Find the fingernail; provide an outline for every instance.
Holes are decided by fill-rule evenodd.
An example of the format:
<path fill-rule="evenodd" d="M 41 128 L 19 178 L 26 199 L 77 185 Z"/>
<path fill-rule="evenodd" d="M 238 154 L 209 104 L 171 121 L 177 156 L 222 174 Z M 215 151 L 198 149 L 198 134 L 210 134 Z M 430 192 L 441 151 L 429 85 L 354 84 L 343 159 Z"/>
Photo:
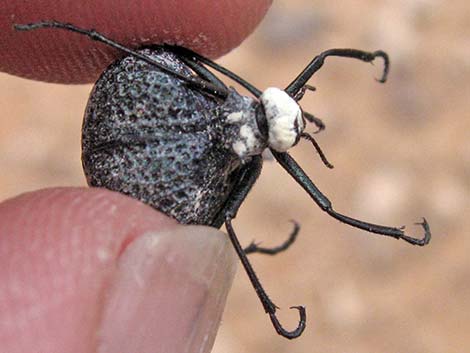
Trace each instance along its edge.
<path fill-rule="evenodd" d="M 236 270 L 236 256 L 225 234 L 212 228 L 200 226 L 179 226 L 170 230 L 143 235 L 128 245 L 117 261 L 117 270 L 104 299 L 103 318 L 98 332 L 99 336 L 98 352 L 179 352 L 183 353 L 196 352 L 210 352 L 212 347 L 228 293 Z"/>

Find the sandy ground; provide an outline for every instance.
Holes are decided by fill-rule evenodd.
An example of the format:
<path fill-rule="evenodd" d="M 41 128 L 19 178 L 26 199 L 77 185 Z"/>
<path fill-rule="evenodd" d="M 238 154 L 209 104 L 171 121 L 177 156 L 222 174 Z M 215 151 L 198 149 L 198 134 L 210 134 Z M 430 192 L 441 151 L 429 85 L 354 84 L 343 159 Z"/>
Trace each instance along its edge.
<path fill-rule="evenodd" d="M 463 0 L 446 1 L 436 0 L 343 1 L 337 6 L 332 1 L 286 0 L 276 2 L 262 25 L 242 46 L 218 61 L 261 88 L 287 85 L 316 53 L 334 47 L 352 47 L 370 50 L 385 49 L 393 59 L 390 80 L 385 86 L 375 83 L 381 68 L 349 60 L 332 59 L 310 83 L 317 87 L 317 93 L 307 93 L 302 102 L 304 108 L 323 119 L 328 127 L 317 139 L 336 168 L 327 170 L 307 142 L 293 149 L 293 154 L 339 211 L 369 221 L 398 226 L 405 223 L 412 232 L 421 232 L 413 223 L 426 215 L 435 236 L 427 248 L 416 248 L 401 242 L 367 234 L 338 223 L 322 213 L 275 162 L 266 163 L 261 177 L 234 224 L 244 243 L 257 239 L 267 245 L 279 243 L 290 230 L 290 218 L 302 223 L 300 239 L 288 252 L 273 258 L 253 256 L 252 261 L 273 300 L 282 308 L 281 320 L 294 327 L 297 317 L 286 308 L 303 303 L 308 309 L 308 328 L 300 339 L 290 342 L 275 334 L 243 272 L 239 271 L 231 293 L 214 353 L 269 352 L 309 353 L 314 352 L 428 352 L 465 352 L 470 346 L 470 239 L 470 95 L 470 4 Z M 91 86 L 65 86 L 33 82 L 0 74 L 0 199 L 30 190 L 59 185 L 85 185 L 80 162 L 80 136 L 81 118 Z"/>

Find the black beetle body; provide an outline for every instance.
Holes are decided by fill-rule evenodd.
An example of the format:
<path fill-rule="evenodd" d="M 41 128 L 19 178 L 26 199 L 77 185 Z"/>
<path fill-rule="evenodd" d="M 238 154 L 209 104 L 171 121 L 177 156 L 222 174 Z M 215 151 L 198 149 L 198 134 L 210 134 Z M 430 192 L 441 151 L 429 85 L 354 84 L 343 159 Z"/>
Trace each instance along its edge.
<path fill-rule="evenodd" d="M 324 126 L 321 120 L 302 110 L 298 104 L 307 89 L 314 89 L 306 83 L 323 65 L 327 57 L 344 57 L 370 62 L 378 57 L 384 60 L 384 70 L 379 82 L 385 83 L 389 69 L 388 55 L 380 50 L 372 52 L 340 48 L 327 50 L 314 57 L 299 75 L 284 89 L 270 87 L 263 92 L 227 69 L 186 48 L 166 45 L 135 51 L 95 31 L 56 21 L 43 21 L 24 25 L 15 25 L 16 30 L 27 31 L 43 28 L 58 28 L 81 34 L 120 50 L 128 55 L 111 65 L 98 80 L 91 94 L 86 111 L 82 137 L 84 170 L 90 185 L 121 192 L 140 200 L 185 224 L 200 224 L 218 227 L 225 223 L 228 235 L 257 294 L 276 331 L 284 337 L 291 339 L 301 335 L 306 326 L 306 312 L 303 306 L 292 306 L 299 311 L 299 325 L 292 331 L 285 330 L 276 317 L 277 308 L 263 289 L 247 257 L 251 253 L 275 254 L 285 250 L 293 243 L 299 229 L 297 224 L 287 241 L 275 248 L 264 248 L 253 243 L 245 249 L 241 247 L 232 225 L 232 220 L 260 174 L 262 163 L 261 152 L 268 147 L 278 162 L 307 193 L 322 210 L 332 217 L 348 225 L 373 233 L 403 240 L 414 245 L 423 246 L 429 243 L 432 236 L 427 221 L 423 218 L 424 237 L 416 238 L 405 234 L 403 228 L 389 227 L 362 221 L 335 211 L 330 201 L 318 188 L 287 151 L 302 138 L 312 143 L 326 166 L 332 167 L 311 135 L 304 131 L 306 121 L 313 123 L 321 130 Z M 219 80 L 206 66 L 210 67 L 239 83 L 252 93 L 254 98 L 242 96 Z"/>
<path fill-rule="evenodd" d="M 84 119 L 82 141 L 82 161 L 89 185 L 121 192 L 144 202 L 174 218 L 182 223 L 212 225 L 216 214 L 225 202 L 237 179 L 240 165 L 246 161 L 233 152 L 232 145 L 243 125 L 240 121 L 226 121 L 232 112 L 243 111 L 245 116 L 252 122 L 260 104 L 252 98 L 241 96 L 233 90 L 224 103 L 220 98 L 207 95 L 193 89 L 177 78 L 131 56 L 127 56 L 115 62 L 101 75 L 90 96 Z M 187 66 L 172 53 L 160 48 L 141 51 L 155 60 L 188 76 L 193 75 Z"/>

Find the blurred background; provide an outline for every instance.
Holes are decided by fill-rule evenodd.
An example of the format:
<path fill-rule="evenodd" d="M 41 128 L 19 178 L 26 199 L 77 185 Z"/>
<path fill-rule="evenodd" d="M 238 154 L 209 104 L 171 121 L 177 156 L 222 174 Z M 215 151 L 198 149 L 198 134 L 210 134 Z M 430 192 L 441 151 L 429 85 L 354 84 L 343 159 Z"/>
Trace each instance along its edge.
<path fill-rule="evenodd" d="M 308 327 L 301 338 L 291 342 L 276 335 L 244 273 L 240 268 L 231 292 L 214 350 L 218 353 L 267 352 L 303 353 L 308 352 L 464 352 L 470 347 L 470 216 L 470 3 L 463 0 L 446 1 L 440 0 L 347 0 L 339 2 L 314 0 L 276 0 L 262 24 L 249 39 L 219 62 L 260 88 L 287 85 L 316 54 L 332 47 L 349 47 L 370 50 L 383 49 L 390 54 L 392 63 L 389 81 L 383 86 L 374 81 L 381 73 L 380 61 L 374 66 L 347 59 L 331 59 L 309 83 L 317 87 L 317 92 L 307 92 L 302 102 L 303 108 L 323 119 L 327 126 L 325 131 L 315 136 L 335 168 L 331 171 L 324 167 L 312 147 L 304 141 L 291 152 L 325 194 L 329 196 L 338 211 L 367 221 L 395 226 L 407 225 L 408 232 L 421 236 L 421 229 L 413 224 L 426 215 L 432 228 L 434 240 L 425 248 L 412 247 L 404 242 L 368 234 L 341 224 L 322 213 L 276 162 L 266 162 L 260 179 L 233 223 L 242 241 L 247 244 L 254 239 L 268 246 L 282 242 L 291 229 L 290 218 L 299 221 L 302 227 L 297 243 L 287 252 L 272 258 L 254 254 L 251 260 L 271 298 L 281 308 L 280 319 L 288 328 L 297 325 L 297 315 L 286 308 L 292 305 L 306 305 L 308 312 Z M 53 186 L 85 185 L 80 159 L 81 120 L 91 86 L 65 86 L 40 83 L 0 74 L 0 200 L 26 191 Z"/>

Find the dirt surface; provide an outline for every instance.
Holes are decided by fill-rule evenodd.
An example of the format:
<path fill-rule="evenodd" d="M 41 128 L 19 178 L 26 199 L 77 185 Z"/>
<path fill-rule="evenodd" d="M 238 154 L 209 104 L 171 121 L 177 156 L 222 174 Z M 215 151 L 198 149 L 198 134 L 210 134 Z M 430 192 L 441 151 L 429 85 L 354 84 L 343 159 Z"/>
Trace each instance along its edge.
<path fill-rule="evenodd" d="M 310 353 L 407 352 L 465 352 L 470 346 L 470 239 L 470 3 L 462 0 L 449 2 L 438 0 L 342 1 L 338 6 L 331 1 L 276 1 L 264 22 L 242 46 L 218 61 L 260 88 L 287 85 L 316 53 L 334 47 L 351 47 L 369 50 L 384 49 L 391 55 L 392 63 L 389 81 L 383 86 L 373 80 L 380 75 L 380 61 L 374 66 L 346 59 L 332 59 L 310 83 L 317 87 L 316 93 L 308 92 L 302 101 L 303 108 L 323 119 L 328 128 L 316 137 L 336 169 L 326 170 L 309 143 L 301 143 L 292 153 L 339 211 L 361 219 L 393 226 L 407 225 L 409 231 L 420 235 L 421 230 L 412 224 L 425 215 L 435 236 L 427 248 L 412 247 L 403 242 L 367 234 L 341 224 L 323 214 L 275 162 L 266 162 L 261 178 L 233 224 L 245 244 L 255 239 L 271 246 L 282 241 L 291 228 L 290 219 L 300 221 L 302 228 L 298 242 L 286 253 L 273 258 L 253 255 L 252 262 L 275 303 L 282 308 L 280 316 L 287 327 L 296 325 L 297 316 L 286 308 L 292 305 L 307 305 L 309 325 L 301 339 L 290 341 L 276 336 L 241 268 L 235 281 L 214 350 L 221 353 L 268 352 Z M 0 198 L 4 199 L 29 190 L 60 185 L 85 185 L 80 159 L 81 118 L 91 86 L 65 86 L 33 82 L 0 74 Z"/>

